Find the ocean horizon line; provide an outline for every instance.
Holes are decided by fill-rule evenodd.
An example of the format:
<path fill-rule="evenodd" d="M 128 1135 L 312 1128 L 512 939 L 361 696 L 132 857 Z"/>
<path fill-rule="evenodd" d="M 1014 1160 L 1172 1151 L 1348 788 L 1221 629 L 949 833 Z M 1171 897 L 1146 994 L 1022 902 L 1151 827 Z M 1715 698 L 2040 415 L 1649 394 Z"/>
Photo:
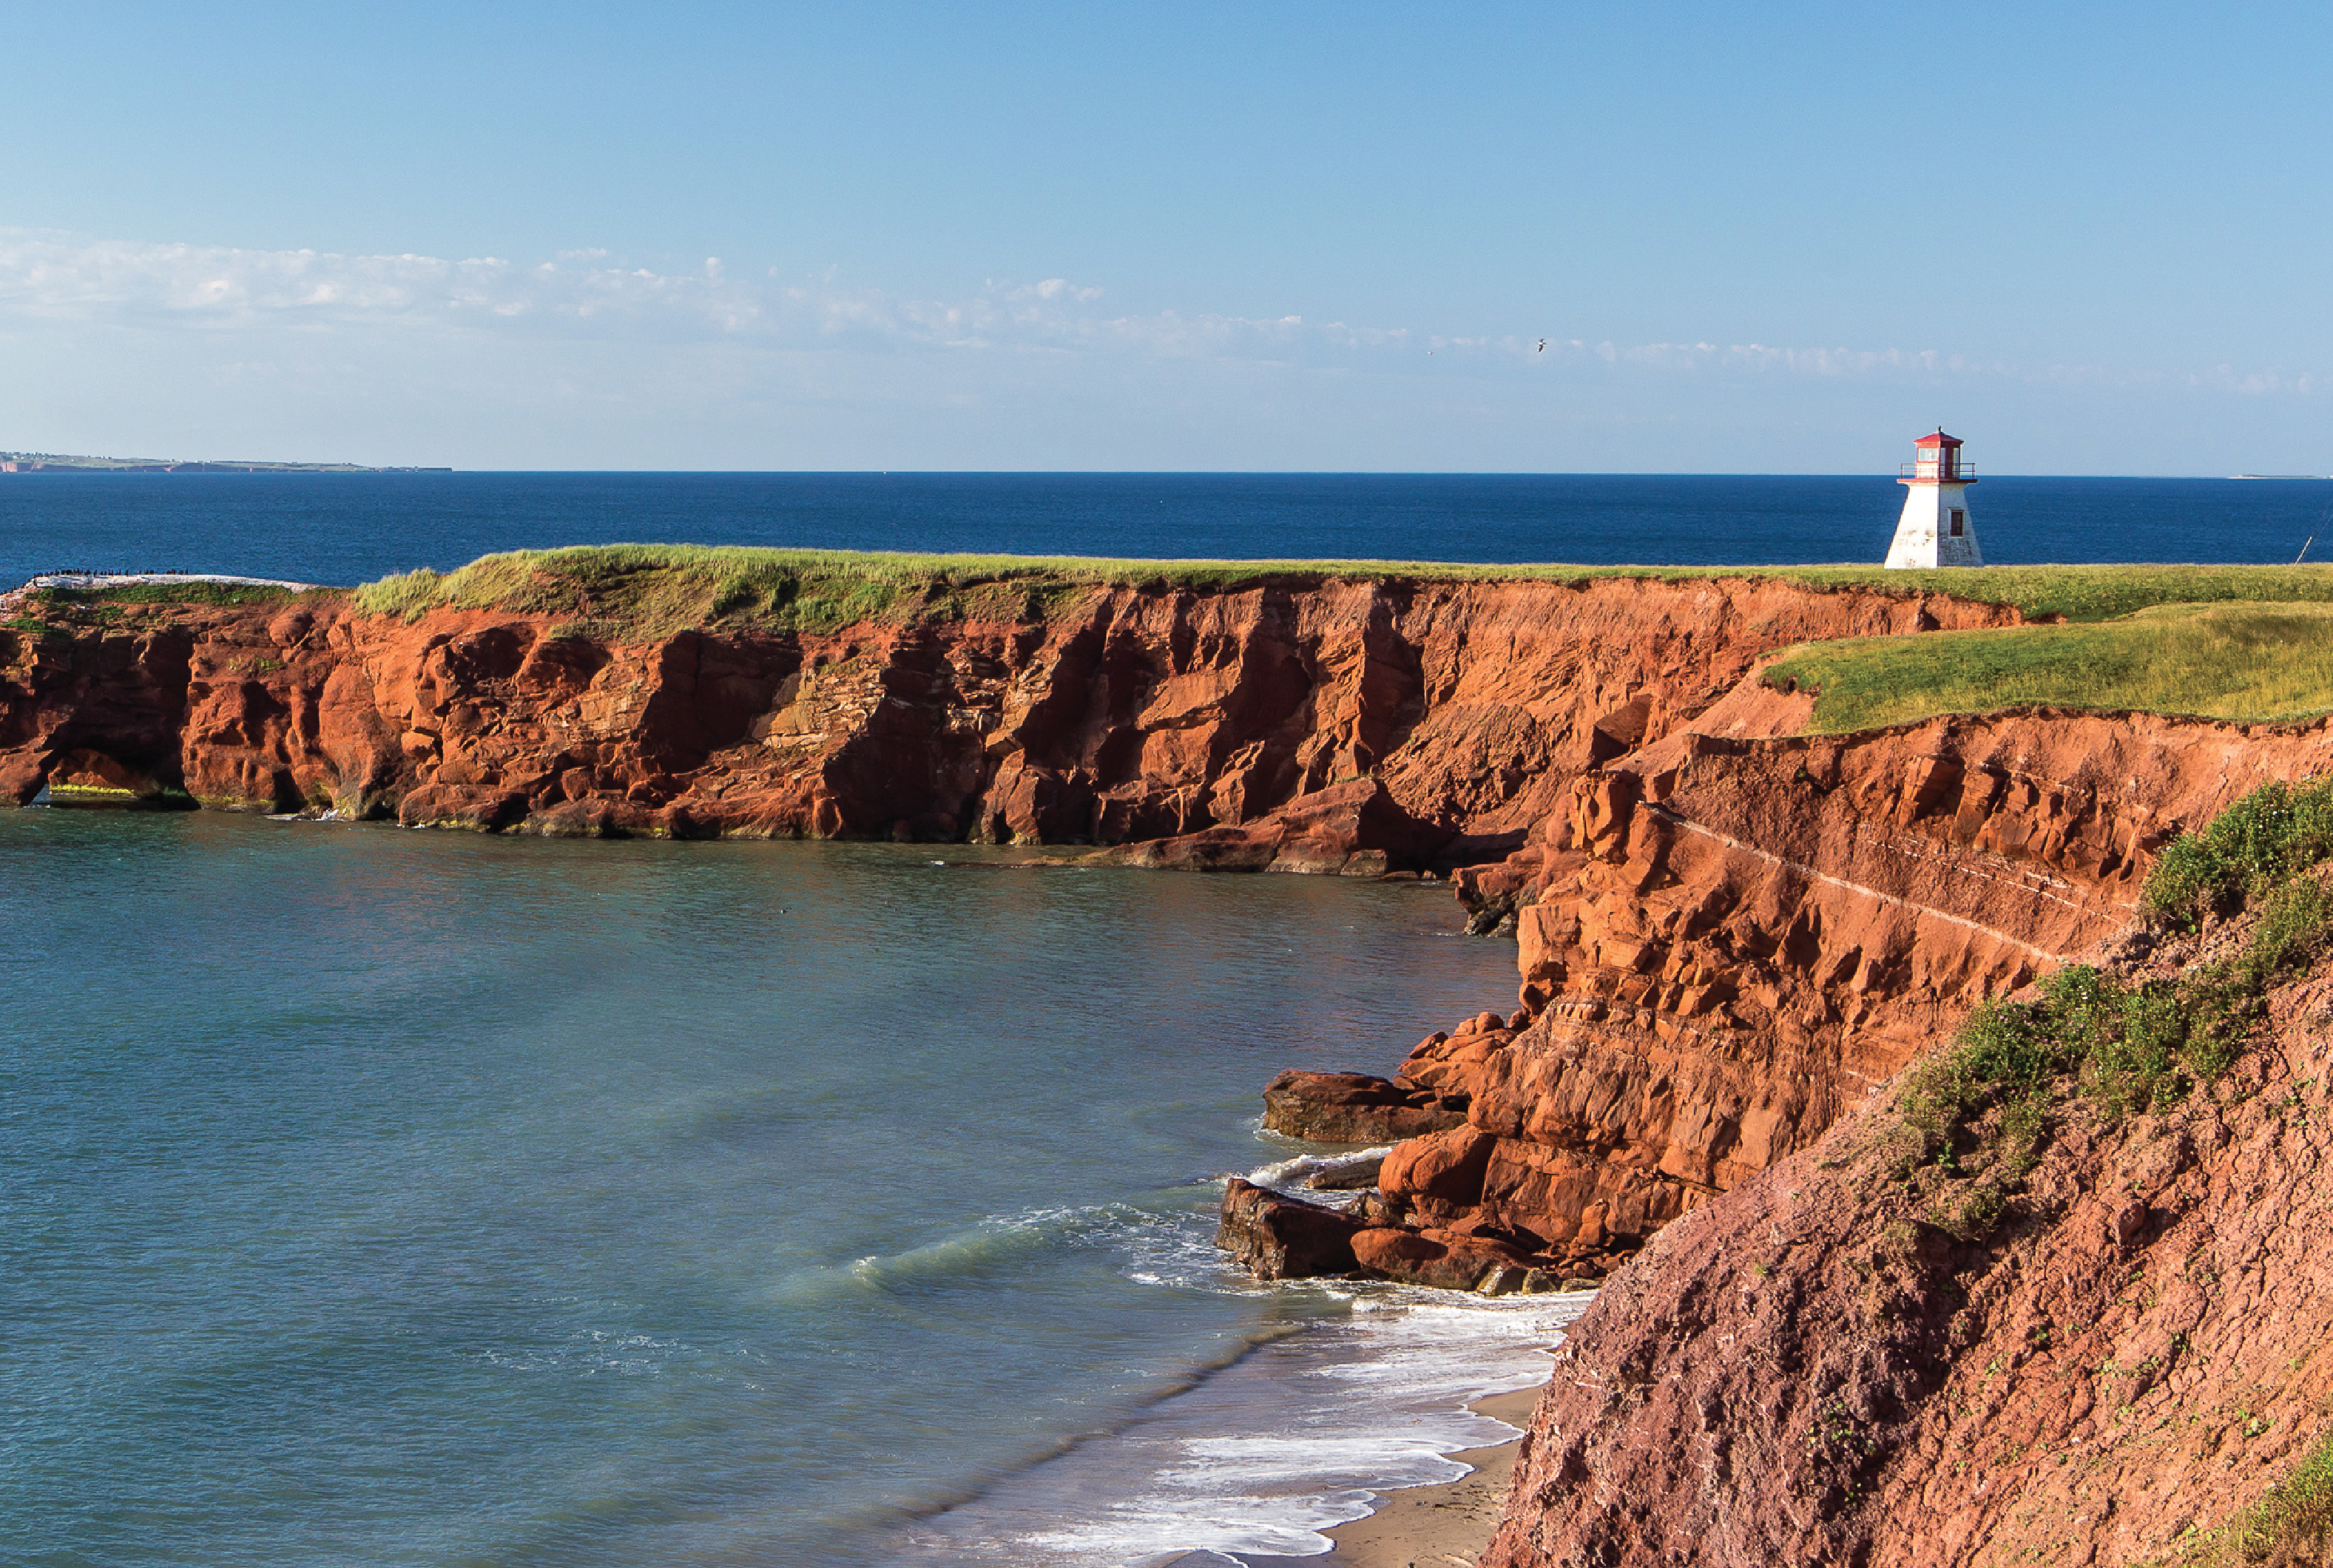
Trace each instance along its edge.
<path fill-rule="evenodd" d="M 17 477 L 195 477 L 350 479 L 392 477 L 408 479 L 451 476 L 707 477 L 799 477 L 829 479 L 851 477 L 1223 479 L 1641 479 L 1776 480 L 1869 479 L 1895 482 L 1896 476 L 1877 465 L 1867 469 L 1785 470 L 1435 468 L 1369 469 L 1324 468 L 1008 468 L 954 467 L 839 468 L 786 467 L 502 467 L 392 464 L 333 466 L 274 459 L 234 460 L 187 459 L 168 465 L 141 463 L 133 467 L 47 467 L 13 471 Z M 2115 473 L 1994 472 L 1983 476 L 1985 480 L 2069 481 L 2333 482 L 2333 474 L 2127 471 Z"/>

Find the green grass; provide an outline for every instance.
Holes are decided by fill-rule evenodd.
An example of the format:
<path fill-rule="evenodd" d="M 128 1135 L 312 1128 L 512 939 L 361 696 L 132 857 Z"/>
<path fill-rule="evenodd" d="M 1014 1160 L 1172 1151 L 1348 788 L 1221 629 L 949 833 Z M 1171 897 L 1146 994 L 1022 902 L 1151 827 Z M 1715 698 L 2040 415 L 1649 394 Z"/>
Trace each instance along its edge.
<path fill-rule="evenodd" d="M 2184 564 L 2117 564 L 2114 565 L 2048 565 L 1909 572 L 1858 567 L 1790 568 L 1771 573 L 1829 586 L 1859 585 L 1940 593 L 1991 603 L 2014 605 L 2034 620 L 2054 617 L 2072 623 L 2114 620 L 2153 606 L 2231 602 L 2333 603 L 2333 565 L 2266 566 Z"/>
<path fill-rule="evenodd" d="M 1802 646 L 1786 652 L 1766 669 L 1767 682 L 1816 691 L 1811 728 L 1829 734 L 1911 722 L 1944 713 L 1983 711 L 2026 704 L 2148 711 L 2244 720 L 2291 718 L 2333 710 L 2333 604 L 2240 601 L 2155 606 L 2105 622 L 1857 639 Z"/>
<path fill-rule="evenodd" d="M 1990 1001 L 1972 1011 L 1950 1044 L 1911 1068 L 1896 1098 L 1897 1124 L 1890 1138 L 1894 1172 L 1930 1223 L 1963 1239 L 1978 1239 L 1994 1229 L 2037 1159 L 2052 1119 L 2077 1097 L 2108 1122 L 2171 1105 L 2226 1072 L 2263 1015 L 2269 989 L 2322 952 L 2333 929 L 2333 897 L 2310 871 L 2333 851 L 2333 776 L 2298 787 L 2271 783 L 2237 801 L 2198 834 L 2184 835 L 2159 860 L 2145 891 L 2146 905 L 2173 924 L 2191 923 L 2205 912 L 2257 914 L 2242 948 L 2232 956 L 2190 967 L 2175 980 L 2129 986 L 2088 966 L 2071 966 L 2045 979 L 2034 1002 Z"/>
<path fill-rule="evenodd" d="M 369 612 L 416 618 L 437 607 L 544 612 L 613 628 L 661 630 L 727 621 L 782 626 L 831 626 L 853 620 L 989 614 L 1038 619 L 1064 599 L 1096 587 L 1133 585 L 1207 592 L 1335 579 L 1457 582 L 1529 580 L 1580 583 L 1602 578 L 1640 578 L 1678 582 L 1722 576 L 1781 580 L 1819 590 L 1871 589 L 1898 593 L 1944 592 L 1984 602 L 2013 604 L 2031 616 L 2094 620 L 2173 601 L 2333 601 L 2333 567 L 2080 566 L 1909 572 L 1847 565 L 1767 568 L 1448 563 L 1359 560 L 1215 561 L 867 553 L 686 545 L 619 544 L 489 555 L 449 573 L 423 571 L 383 579 L 357 589 L 358 604 Z"/>
<path fill-rule="evenodd" d="M 662 634 L 690 627 L 734 625 L 825 629 L 858 621 L 915 618 L 1042 620 L 1053 605 L 1085 581 L 1051 563 L 1030 558 L 887 554 L 684 545 L 612 545 L 491 554 L 447 574 L 425 570 L 366 583 L 354 593 L 360 611 L 413 620 L 439 607 L 539 613 L 571 618 L 565 630 L 599 635 Z"/>
<path fill-rule="evenodd" d="M 856 618 L 1001 610 L 1016 618 L 1042 617 L 1053 604 L 1090 589 L 1130 584 L 1205 592 L 1334 579 L 1481 581 L 1530 578 L 1582 582 L 1597 576 L 1641 575 L 1675 579 L 1712 574 L 1690 570 L 1339 561 L 1215 561 L 870 553 L 717 546 L 626 544 L 492 554 L 449 573 L 423 571 L 370 582 L 357 591 L 358 604 L 368 612 L 415 617 L 438 607 L 572 613 L 617 621 L 744 619 L 794 624 L 834 624 Z"/>
<path fill-rule="evenodd" d="M 293 597 L 301 591 L 274 586 L 193 581 L 182 582 L 130 583 L 95 589 L 47 589 L 30 596 L 34 602 L 56 606 L 140 603 L 236 606 L 269 602 Z"/>
<path fill-rule="evenodd" d="M 2197 1568 L 2251 1563 L 2287 1565 L 2323 1562 L 2333 1529 L 2333 1429 L 2321 1436 L 2264 1496 L 2213 1530 L 2183 1541 L 2172 1561 Z"/>

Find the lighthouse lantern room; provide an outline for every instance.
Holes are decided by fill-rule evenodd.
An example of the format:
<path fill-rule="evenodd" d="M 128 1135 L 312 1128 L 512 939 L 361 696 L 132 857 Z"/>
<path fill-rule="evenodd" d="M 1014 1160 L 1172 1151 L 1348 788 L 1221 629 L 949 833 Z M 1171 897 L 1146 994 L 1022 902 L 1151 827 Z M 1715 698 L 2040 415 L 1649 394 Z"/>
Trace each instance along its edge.
<path fill-rule="evenodd" d="M 1905 502 L 1885 566 L 1890 569 L 1983 566 L 1965 492 L 1976 480 L 1974 470 L 1962 457 L 1963 442 L 1939 429 L 1915 441 L 1915 458 L 1901 467 L 1898 482 L 1906 487 Z"/>

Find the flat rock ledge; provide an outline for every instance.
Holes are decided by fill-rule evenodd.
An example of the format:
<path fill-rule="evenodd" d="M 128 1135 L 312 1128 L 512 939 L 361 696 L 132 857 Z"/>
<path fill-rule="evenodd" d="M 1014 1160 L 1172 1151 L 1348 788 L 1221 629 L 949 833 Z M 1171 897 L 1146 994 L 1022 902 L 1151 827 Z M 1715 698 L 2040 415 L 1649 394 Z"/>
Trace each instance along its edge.
<path fill-rule="evenodd" d="M 1393 1222 L 1375 1193 L 1351 1210 L 1311 1203 L 1234 1178 L 1226 1184 L 1216 1243 L 1260 1280 L 1318 1277 L 1372 1279 L 1492 1295 L 1594 1288 L 1604 1275 L 1531 1250 L 1521 1238 L 1440 1228 L 1413 1229 Z"/>

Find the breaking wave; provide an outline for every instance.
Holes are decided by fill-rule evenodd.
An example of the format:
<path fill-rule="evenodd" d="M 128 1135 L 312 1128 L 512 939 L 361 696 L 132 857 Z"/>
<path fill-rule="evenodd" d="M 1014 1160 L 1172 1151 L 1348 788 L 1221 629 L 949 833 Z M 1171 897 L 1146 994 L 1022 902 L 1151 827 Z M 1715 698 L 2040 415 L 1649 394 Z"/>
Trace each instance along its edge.
<path fill-rule="evenodd" d="M 1194 1554 L 1311 1555 L 1331 1549 L 1325 1531 L 1368 1514 L 1384 1492 L 1457 1479 L 1467 1468 L 1448 1455 L 1515 1437 L 1516 1429 L 1465 1408 L 1473 1400 L 1542 1382 L 1566 1327 L 1592 1299 L 1591 1294 L 1486 1299 L 1387 1284 L 1319 1281 L 1265 1287 L 1229 1270 L 1195 1216 L 1153 1216 L 1126 1206 L 1026 1217 L 1013 1233 L 1122 1248 L 1124 1277 L 1168 1285 L 1246 1292 L 1304 1303 L 1282 1329 L 1212 1368 L 1195 1368 L 1187 1386 L 1137 1412 L 1119 1428 L 1080 1443 L 903 1532 L 892 1549 L 897 1562 L 967 1568 L 1150 1568 Z M 1385 1151 L 1294 1158 L 1258 1168 L 1248 1179 L 1281 1189 Z M 1000 1226 L 985 1245 L 1004 1245 Z"/>

